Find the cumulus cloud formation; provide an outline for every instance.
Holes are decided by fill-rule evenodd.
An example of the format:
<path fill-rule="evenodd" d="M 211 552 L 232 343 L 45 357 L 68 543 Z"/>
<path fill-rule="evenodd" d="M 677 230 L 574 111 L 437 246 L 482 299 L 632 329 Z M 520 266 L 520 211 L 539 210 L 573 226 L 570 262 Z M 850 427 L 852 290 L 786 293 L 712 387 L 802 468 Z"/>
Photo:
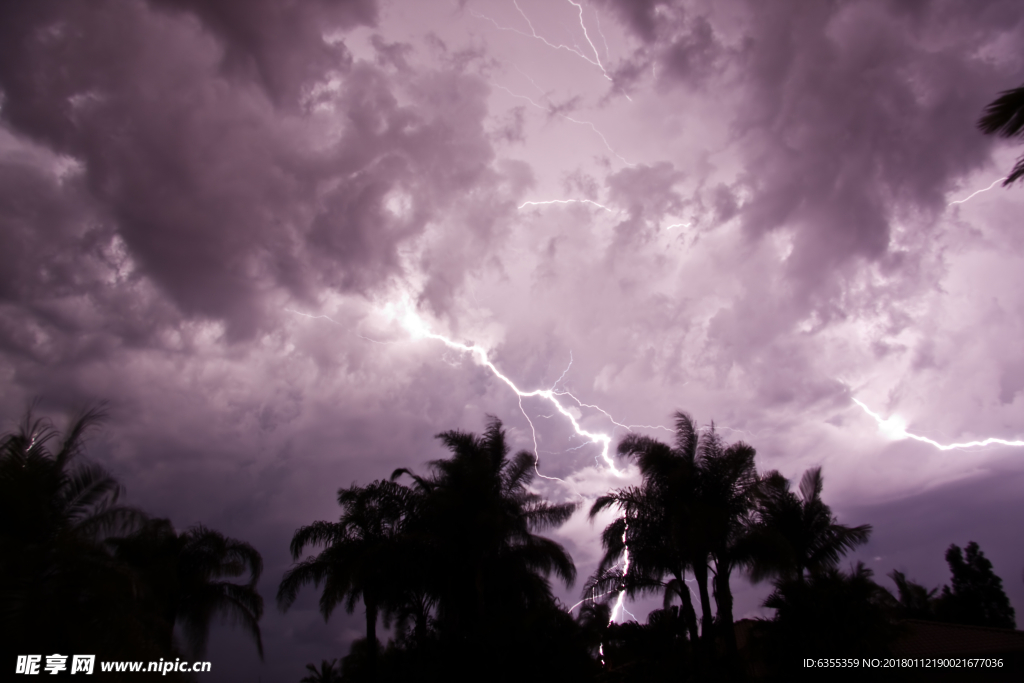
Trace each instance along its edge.
<path fill-rule="evenodd" d="M 86 8 L 44 3 L 8 8 L 3 65 L 4 117 L 10 128 L 73 164 L 74 184 L 112 235 L 123 241 L 134 264 L 187 315 L 225 322 L 230 338 L 246 337 L 266 327 L 267 306 L 276 292 L 310 302 L 323 287 L 364 293 L 401 269 L 396 248 L 477 190 L 501 182 L 482 123 L 487 88 L 479 79 L 454 69 L 424 69 L 398 75 L 367 61 L 355 64 L 343 41 L 324 37 L 376 19 L 371 3 L 159 3 L 102 3 Z M 478 222 L 471 227 L 481 234 L 487 228 Z"/>
<path fill-rule="evenodd" d="M 941 452 L 923 443 L 891 439 L 852 398 L 936 441 L 1023 437 L 1024 238 L 1019 229 L 1022 189 L 990 187 L 1020 151 L 979 133 L 975 125 L 988 101 L 1024 80 L 1024 9 L 1014 0 L 975 2 L 864 0 L 824 3 L 687 0 L 376 2 L 365 0 L 141 0 L 76 3 L 42 0 L 0 8 L 0 370 L 4 416 L 12 419 L 33 396 L 56 415 L 92 398 L 110 399 L 114 417 L 92 451 L 126 483 L 130 499 L 184 527 L 199 521 L 255 544 L 267 562 L 261 592 L 270 596 L 290 562 L 286 544 L 295 527 L 337 515 L 335 492 L 444 455 L 432 435 L 447 429 L 482 430 L 487 413 L 504 419 L 513 448 L 538 449 L 543 494 L 555 500 L 590 499 L 637 476 L 621 461 L 621 477 L 547 400 L 519 397 L 480 362 L 402 324 L 411 312 L 425 329 L 486 350 L 495 365 L 523 390 L 558 388 L 582 428 L 617 440 L 629 429 L 668 439 L 670 412 L 679 407 L 758 448 L 758 464 L 796 478 L 807 466 L 824 465 L 827 497 L 844 520 L 884 527 L 887 514 L 903 519 L 864 551 L 880 575 L 900 564 L 923 577 L 942 561 L 934 549 L 976 533 L 1004 576 L 1018 575 L 1024 556 L 993 511 L 1016 509 L 1010 485 L 993 486 L 991 501 L 967 510 L 950 531 L 928 513 L 997 481 L 1018 481 L 1024 451 L 1007 447 Z M 267 663 L 262 670 L 224 630 L 214 650 L 238 663 L 237 680 L 294 677 L 305 662 L 342 654 L 360 629 L 342 613 L 323 625 L 310 590 L 288 614 L 266 614 Z M 599 557 L 598 530 L 581 513 L 556 533 L 586 575 Z M 737 615 L 756 613 L 762 596 L 753 588 L 738 592 Z M 1024 587 L 1006 580 L 1019 612 Z"/>

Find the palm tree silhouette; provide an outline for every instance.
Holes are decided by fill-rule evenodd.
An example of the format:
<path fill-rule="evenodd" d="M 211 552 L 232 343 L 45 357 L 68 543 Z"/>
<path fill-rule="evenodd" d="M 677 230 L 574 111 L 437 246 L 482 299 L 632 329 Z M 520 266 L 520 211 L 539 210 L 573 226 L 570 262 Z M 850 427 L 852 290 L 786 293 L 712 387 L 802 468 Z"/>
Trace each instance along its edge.
<path fill-rule="evenodd" d="M 623 591 L 631 598 L 664 590 L 664 606 L 668 607 L 676 596 L 683 604 L 683 617 L 692 642 L 698 642 L 699 632 L 690 589 L 685 579 L 686 573 L 692 568 L 689 548 L 674 542 L 684 535 L 679 529 L 673 529 L 660 500 L 663 493 L 654 482 L 646 480 L 642 485 L 616 490 L 596 500 L 589 513 L 591 520 L 603 510 L 615 506 L 622 512 L 622 516 L 610 523 L 602 533 L 602 542 L 605 552 L 596 570 L 584 590 L 584 595 L 601 596 Z M 624 571 L 624 558 L 628 548 L 630 562 L 628 571 Z"/>
<path fill-rule="evenodd" d="M 47 418 L 35 418 L 29 409 L 18 431 L 0 438 L 0 644 L 0 648 L 42 648 L 103 647 L 105 652 L 155 653 L 150 631 L 135 612 L 131 575 L 116 563 L 101 543 L 108 534 L 129 531 L 143 521 L 144 515 L 133 508 L 117 504 L 123 488 L 105 468 L 82 460 L 86 435 L 106 417 L 102 405 L 79 413 L 62 435 Z M 51 452 L 50 445 L 56 441 L 57 449 Z"/>
<path fill-rule="evenodd" d="M 351 614 L 360 598 L 365 606 L 367 642 L 370 654 L 368 663 L 372 680 L 379 649 L 376 632 L 379 611 L 395 604 L 413 568 L 409 566 L 408 544 L 404 541 L 404 530 L 416 507 L 416 497 L 411 489 L 391 481 L 378 480 L 365 487 L 352 486 L 338 491 L 338 502 L 344 510 L 338 522 L 319 521 L 296 530 L 291 542 L 291 553 L 294 560 L 299 560 L 307 546 L 322 546 L 323 550 L 315 556 L 304 559 L 285 573 L 277 594 L 278 605 L 285 611 L 294 603 L 300 589 L 308 584 L 323 588 L 320 601 L 320 610 L 326 622 L 338 604 L 344 603 L 347 612 Z"/>
<path fill-rule="evenodd" d="M 763 489 L 757 512 L 758 517 L 751 531 L 751 547 L 756 549 L 751 555 L 751 577 L 755 582 L 771 577 L 804 581 L 808 575 L 836 567 L 840 558 L 854 548 L 867 542 L 872 530 L 871 524 L 851 527 L 840 524 L 822 499 L 823 477 L 820 466 L 805 471 L 799 486 L 800 497 L 789 490 L 789 481 L 774 472 Z"/>
<path fill-rule="evenodd" d="M 986 107 L 985 113 L 978 123 L 979 129 L 986 134 L 997 134 L 1003 138 L 1020 137 L 1024 138 L 1024 85 L 1019 88 L 1003 91 L 1000 96 Z M 1003 185 L 1008 186 L 1018 179 L 1024 176 L 1024 156 L 1021 156 L 1010 173 L 1004 181 Z"/>
<path fill-rule="evenodd" d="M 259 625 L 263 610 L 263 600 L 255 588 L 262 571 L 262 557 L 249 543 L 227 537 L 216 531 L 197 524 L 179 535 L 167 519 L 152 519 L 132 535 L 109 540 L 116 558 L 134 569 L 143 584 L 142 599 L 159 619 L 162 644 L 170 652 L 175 626 L 180 627 L 193 657 L 200 658 L 204 655 L 213 616 L 221 615 L 240 625 L 254 642 L 262 660 L 263 647 Z M 248 574 L 246 583 L 237 583 L 223 579 L 239 577 Z"/>
<path fill-rule="evenodd" d="M 550 504 L 528 489 L 535 472 L 535 456 L 524 450 L 510 458 L 501 421 L 491 415 L 483 436 L 459 431 L 446 431 L 437 436 L 452 453 L 451 458 L 430 462 L 431 476 L 421 477 L 404 468 L 394 471 L 392 479 L 409 474 L 419 497 L 417 513 L 407 530 L 411 541 L 424 557 L 432 558 L 421 568 L 437 601 L 437 622 L 442 635 L 455 641 L 476 639 L 511 626 L 515 616 L 532 607 L 550 605 L 553 601 L 547 576 L 553 573 L 570 586 L 575 578 L 575 566 L 563 546 L 532 532 L 563 524 L 578 506 L 574 503 Z"/>
<path fill-rule="evenodd" d="M 693 572 L 701 607 L 701 635 L 706 657 L 711 655 L 713 621 L 708 588 L 709 564 L 715 563 L 714 587 L 718 616 L 729 653 L 735 652 L 730 577 L 733 568 L 747 561 L 741 541 L 749 525 L 749 517 L 763 481 L 754 468 L 755 449 L 741 442 L 727 446 L 712 427 L 701 434 L 688 413 L 675 413 L 676 438 L 674 447 L 649 437 L 629 434 L 618 446 L 618 452 L 636 460 L 643 477 L 642 485 L 614 491 L 597 499 L 590 512 L 591 519 L 605 508 L 617 507 L 624 515 L 606 528 L 601 537 L 606 552 L 587 589 L 603 593 L 621 588 L 631 594 L 664 590 L 666 609 L 676 595 L 681 599 L 683 617 L 693 643 L 698 641 L 697 621 L 686 579 L 686 571 Z M 628 573 L 615 569 L 621 563 L 628 547 L 630 561 Z"/>
<path fill-rule="evenodd" d="M 299 683 L 340 683 L 342 679 L 337 659 L 329 660 L 324 659 L 319 668 L 310 663 L 305 666 L 311 673 L 301 679 Z"/>
<path fill-rule="evenodd" d="M 144 514 L 133 508 L 116 504 L 123 490 L 113 476 L 98 464 L 74 461 L 83 453 L 85 436 L 107 417 L 103 405 L 82 411 L 62 436 L 47 418 L 34 418 L 31 409 L 26 415 L 18 432 L 6 435 L 0 441 L 0 484 L 4 487 L 0 505 L 3 512 L 1 530 L 5 541 L 35 542 L 41 539 L 73 538 L 81 540 L 96 540 L 108 534 L 131 529 L 145 519 Z M 56 453 L 49 451 L 48 444 L 55 439 L 61 440 Z"/>
<path fill-rule="evenodd" d="M 737 649 L 734 628 L 733 603 L 730 580 L 733 569 L 751 562 L 748 534 L 753 520 L 754 508 L 768 482 L 772 481 L 773 474 L 759 475 L 755 466 L 756 449 L 743 442 L 726 445 L 715 431 L 712 423 L 711 429 L 702 434 L 699 446 L 701 470 L 701 495 L 704 501 L 705 523 L 710 529 L 711 553 L 715 568 L 713 584 L 716 607 L 716 622 L 725 643 L 729 662 L 735 662 Z"/>

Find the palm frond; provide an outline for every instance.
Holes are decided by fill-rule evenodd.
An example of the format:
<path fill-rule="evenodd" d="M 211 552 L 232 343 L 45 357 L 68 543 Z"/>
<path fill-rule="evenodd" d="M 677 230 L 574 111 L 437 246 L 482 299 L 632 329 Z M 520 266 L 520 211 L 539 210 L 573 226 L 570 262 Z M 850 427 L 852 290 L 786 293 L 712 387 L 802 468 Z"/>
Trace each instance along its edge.
<path fill-rule="evenodd" d="M 809 468 L 803 475 L 799 487 L 799 491 L 803 500 L 807 502 L 820 499 L 823 488 L 823 476 L 821 472 L 821 467 Z"/>
<path fill-rule="evenodd" d="M 338 523 L 322 521 L 318 521 L 300 528 L 295 533 L 290 544 L 290 550 L 293 560 L 298 560 L 307 546 L 326 546 L 346 537 L 344 526 Z"/>
<path fill-rule="evenodd" d="M 1024 136 L 1024 86 L 1014 89 L 1003 91 L 1000 96 L 986 107 L 985 113 L 978 122 L 978 127 L 984 134 L 996 134 L 1002 137 Z"/>

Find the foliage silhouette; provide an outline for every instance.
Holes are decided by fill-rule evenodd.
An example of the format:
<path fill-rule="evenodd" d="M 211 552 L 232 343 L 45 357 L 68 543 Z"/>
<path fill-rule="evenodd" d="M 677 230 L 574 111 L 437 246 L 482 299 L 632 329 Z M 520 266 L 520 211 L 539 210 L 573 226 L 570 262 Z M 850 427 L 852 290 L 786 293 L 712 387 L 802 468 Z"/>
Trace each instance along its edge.
<path fill-rule="evenodd" d="M 179 623 L 195 652 L 202 652 L 211 616 L 218 611 L 241 619 L 262 649 L 256 623 L 262 606 L 253 587 L 261 569 L 259 556 L 252 547 L 199 526 L 178 537 L 166 520 L 149 520 L 142 511 L 118 503 L 123 488 L 105 468 L 84 460 L 85 437 L 106 417 L 102 405 L 79 413 L 62 435 L 49 420 L 27 413 L 18 430 L 0 438 L 0 649 L 4 656 L 29 652 L 96 653 L 103 660 L 145 660 L 172 659 L 179 653 L 173 638 L 174 624 Z M 215 580 L 222 576 L 237 576 L 248 568 L 253 576 L 249 584 L 241 586 Z M 130 680 L 130 676 L 109 672 L 111 680 Z M 167 680 L 184 680 L 188 675 L 171 672 Z M 174 545 L 176 553 L 163 552 Z"/>
<path fill-rule="evenodd" d="M 563 524 L 577 507 L 575 503 L 549 504 L 527 489 L 534 476 L 534 456 L 523 450 L 510 459 L 501 422 L 492 417 L 483 436 L 456 431 L 443 432 L 437 436 L 454 455 L 430 463 L 432 474 L 424 479 L 403 468 L 395 471 L 393 478 L 410 475 L 420 499 L 416 517 L 409 526 L 410 537 L 430 551 L 442 571 L 432 572 L 430 580 L 437 598 L 438 626 L 444 632 L 466 636 L 481 626 L 499 620 L 502 613 L 552 601 L 547 575 L 553 573 L 570 586 L 577 572 L 571 558 L 561 545 L 532 532 Z"/>
<path fill-rule="evenodd" d="M 172 648 L 174 627 L 181 627 L 190 654 L 195 660 L 204 657 L 211 622 L 215 615 L 220 615 L 241 626 L 254 643 L 262 660 L 263 646 L 259 623 L 263 610 L 263 601 L 255 588 L 262 571 L 262 557 L 251 545 L 197 524 L 178 535 L 168 519 L 151 519 L 132 535 L 109 540 L 116 558 L 133 569 L 142 581 L 142 598 L 160 619 L 161 644 L 168 649 Z M 222 579 L 247 575 L 249 580 L 242 584 Z"/>
<path fill-rule="evenodd" d="M 337 659 L 329 660 L 324 659 L 319 668 L 310 663 L 305 666 L 309 670 L 310 674 L 300 679 L 300 683 L 341 683 L 342 679 Z"/>
<path fill-rule="evenodd" d="M 767 477 L 761 491 L 755 519 L 748 538 L 751 578 L 756 582 L 770 577 L 803 580 L 809 575 L 834 568 L 847 552 L 867 542 L 873 528 L 869 525 L 851 527 L 840 524 L 821 498 L 824 479 L 819 467 L 807 470 L 802 477 L 799 487 L 799 497 L 790 490 L 788 480 L 777 474 Z"/>
<path fill-rule="evenodd" d="M 730 580 L 733 568 L 747 564 L 754 546 L 745 541 L 756 504 L 768 479 L 758 475 L 754 463 L 755 449 L 741 442 L 727 446 L 712 427 L 700 433 L 689 414 L 675 413 L 676 438 L 674 448 L 647 436 L 629 435 L 619 444 L 618 451 L 636 461 L 643 477 L 642 485 L 620 489 L 599 498 L 591 508 L 590 517 L 615 506 L 623 515 L 607 526 L 601 537 L 605 553 L 587 588 L 591 593 L 624 590 L 631 596 L 663 590 L 666 609 L 678 595 L 682 606 L 681 619 L 693 643 L 699 642 L 697 622 L 685 573 L 693 572 L 701 608 L 701 638 L 704 658 L 712 656 L 716 621 L 729 661 L 735 661 L 736 650 Z M 714 565 L 714 592 L 718 619 L 712 617 L 708 581 L 710 564 Z M 628 571 L 618 570 L 628 548 L 630 561 Z"/>
<path fill-rule="evenodd" d="M 764 606 L 775 609 L 775 617 L 768 624 L 764 654 L 772 668 L 786 679 L 814 676 L 813 672 L 802 671 L 802 657 L 884 657 L 898 631 L 889 617 L 894 601 L 890 593 L 873 581 L 873 573 L 860 562 L 847 573 L 828 566 L 816 570 L 808 576 L 791 574 L 777 581 L 774 592 L 765 600 Z M 841 673 L 830 671 L 830 676 L 839 677 Z M 864 672 L 855 672 L 862 677 Z"/>
<path fill-rule="evenodd" d="M 892 579 L 897 588 L 895 611 L 896 616 L 901 619 L 935 620 L 936 616 L 936 605 L 938 589 L 930 589 L 907 579 L 903 573 L 894 569 L 888 576 Z"/>
<path fill-rule="evenodd" d="M 674 605 L 664 609 L 653 611 L 649 614 L 646 625 L 633 622 L 610 625 L 604 638 L 604 650 L 605 670 L 600 679 L 602 683 L 625 681 L 673 682 L 690 680 L 693 674 L 691 641 L 687 638 L 687 623 L 679 614 L 679 607 Z"/>
<path fill-rule="evenodd" d="M 365 607 L 369 676 L 373 679 L 378 651 L 376 629 L 380 608 L 395 604 L 403 583 L 402 579 L 411 575 L 403 533 L 416 505 L 415 495 L 411 489 L 391 481 L 378 480 L 365 487 L 353 486 L 339 490 L 337 500 L 343 511 L 338 522 L 319 521 L 296 530 L 291 543 L 291 553 L 294 560 L 299 560 L 307 546 L 322 546 L 323 550 L 315 556 L 304 559 L 285 573 L 276 597 L 281 610 L 287 610 L 294 602 L 300 589 L 307 584 L 323 585 L 319 608 L 326 621 L 338 605 L 343 603 L 347 612 L 351 613 L 360 599 Z"/>
<path fill-rule="evenodd" d="M 562 653 L 551 651 L 552 641 L 571 641 L 577 636 L 575 622 L 555 605 L 548 577 L 553 574 L 570 586 L 577 572 L 570 556 L 561 545 L 534 532 L 562 525 L 578 506 L 574 503 L 550 504 L 528 489 L 535 475 L 535 456 L 524 450 L 511 457 L 501 422 L 492 415 L 482 436 L 460 431 L 446 431 L 437 436 L 452 454 L 450 458 L 430 462 L 430 475 L 423 477 L 403 468 L 395 471 L 391 478 L 410 476 L 418 498 L 415 513 L 405 530 L 410 556 L 423 560 L 417 570 L 433 601 L 434 623 L 441 648 L 450 653 L 460 652 L 461 665 L 467 670 L 486 660 L 503 661 L 503 669 L 493 674 L 511 680 L 533 667 L 539 675 L 544 661 L 549 672 L 562 666 L 572 668 L 570 661 L 586 649 L 581 640 Z M 537 661 L 527 663 L 517 651 L 529 646 Z M 538 639 L 547 630 L 550 636 Z"/>
<path fill-rule="evenodd" d="M 669 605 L 674 594 L 680 597 L 691 640 L 696 644 L 698 637 L 697 620 L 685 579 L 686 571 L 692 571 L 698 584 L 705 644 L 709 643 L 712 619 L 707 582 L 707 574 L 711 542 L 703 523 L 697 429 L 689 415 L 677 411 L 675 448 L 651 438 L 632 434 L 619 443 L 618 452 L 636 461 L 643 477 L 642 485 L 617 490 L 597 499 L 590 510 L 591 519 L 605 509 L 616 507 L 623 515 L 606 527 L 601 537 L 605 552 L 595 574 L 588 583 L 585 593 L 625 590 L 631 596 L 661 589 L 665 591 L 665 606 Z M 621 572 L 615 568 L 623 563 L 628 547 L 630 555 L 629 571 Z"/>
<path fill-rule="evenodd" d="M 1015 89 L 1003 91 L 1000 96 L 986 107 L 985 113 L 978 122 L 979 129 L 986 134 L 996 134 L 1005 138 L 1017 137 L 1024 138 L 1024 85 Z M 1021 156 L 1016 162 L 1014 167 L 1004 181 L 1002 186 L 1007 186 L 1024 176 L 1024 156 Z"/>
<path fill-rule="evenodd" d="M 969 542 L 965 551 L 953 543 L 948 549 L 945 556 L 952 574 L 952 586 L 944 586 L 936 604 L 936 614 L 940 620 L 971 625 L 1012 629 L 1016 627 L 1014 611 L 1002 587 L 1002 580 L 994 572 L 991 562 L 984 556 L 977 543 Z"/>
<path fill-rule="evenodd" d="M 117 504 L 123 488 L 103 467 L 83 460 L 85 438 L 106 416 L 101 406 L 80 412 L 62 435 L 47 418 L 36 418 L 29 409 L 18 430 L 0 439 L 0 648 L 7 654 L 43 650 L 50 652 L 96 649 L 114 653 L 158 653 L 153 626 L 135 608 L 132 575 L 106 552 L 101 541 L 110 534 L 131 529 L 145 518 L 137 509 Z"/>

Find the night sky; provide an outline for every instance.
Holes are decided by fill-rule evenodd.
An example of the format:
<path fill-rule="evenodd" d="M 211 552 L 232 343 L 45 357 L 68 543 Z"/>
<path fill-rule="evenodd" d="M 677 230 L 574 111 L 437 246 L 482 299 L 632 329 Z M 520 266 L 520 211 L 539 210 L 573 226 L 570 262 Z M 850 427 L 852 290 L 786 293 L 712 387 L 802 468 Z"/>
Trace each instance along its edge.
<path fill-rule="evenodd" d="M 504 420 L 513 446 L 540 455 L 538 489 L 554 501 L 585 500 L 581 512 L 551 536 L 570 549 L 582 581 L 559 597 L 571 605 L 599 557 L 603 516 L 592 525 L 584 514 L 594 496 L 637 481 L 636 469 L 603 461 L 600 437 L 615 443 L 629 429 L 667 439 L 674 409 L 758 449 L 758 464 L 795 480 L 809 467 L 824 466 L 824 497 L 844 524 L 874 524 L 873 540 L 843 561 L 865 560 L 885 587 L 894 568 L 931 587 L 950 581 L 944 548 L 976 540 L 992 562 L 1024 624 L 1024 447 L 996 445 L 942 450 L 901 430 L 944 444 L 1024 437 L 1024 185 L 999 186 L 1022 148 L 976 130 L 986 103 L 1024 81 L 1024 4 L 1017 0 L 862 0 L 819 2 L 744 0 L 306 0 L 34 0 L 0 5 L 0 414 L 9 430 L 33 398 L 58 421 L 90 400 L 109 400 L 111 417 L 88 451 L 125 484 L 127 501 L 184 528 L 199 522 L 254 545 L 263 555 L 265 664 L 239 632 L 218 626 L 210 639 L 211 681 L 298 681 L 305 663 L 343 656 L 364 627 L 361 612 L 322 621 L 311 586 L 285 615 L 273 603 L 296 527 L 339 515 L 335 491 L 446 455 L 432 435 L 451 428 L 482 432 L 488 413 Z M 545 397 L 520 398 L 490 367 L 429 334 L 483 349 L 496 369 L 523 391 L 552 389 L 588 439 Z M 736 617 L 758 616 L 767 588 L 736 579 Z M 627 606 L 641 621 L 658 601 Z M 854 399 L 889 422 L 882 428 Z"/>

